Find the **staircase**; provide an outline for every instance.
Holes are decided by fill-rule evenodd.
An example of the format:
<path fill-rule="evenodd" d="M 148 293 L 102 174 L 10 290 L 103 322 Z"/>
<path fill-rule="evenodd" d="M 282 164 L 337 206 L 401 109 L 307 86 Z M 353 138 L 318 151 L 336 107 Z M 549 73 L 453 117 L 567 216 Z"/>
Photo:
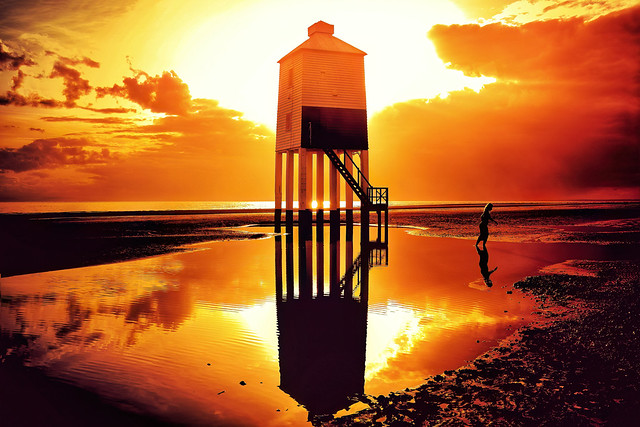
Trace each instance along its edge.
<path fill-rule="evenodd" d="M 344 292 L 347 282 L 356 279 L 356 283 L 353 289 L 357 289 L 360 285 L 361 279 L 360 271 L 362 267 L 362 253 L 360 253 L 345 273 L 338 284 L 341 293 Z M 387 255 L 387 245 L 379 245 L 381 246 L 374 247 L 370 249 L 369 257 L 369 261 L 367 265 L 369 270 L 375 267 L 386 265 L 388 264 Z"/>
<path fill-rule="evenodd" d="M 336 169 L 337 169 L 348 184 L 361 201 L 361 206 L 370 210 L 386 210 L 388 207 L 388 187 L 373 187 L 351 158 L 348 153 L 344 150 L 344 163 L 332 148 L 322 148 Z M 350 173 L 345 164 L 349 161 L 357 173 L 357 179 Z M 367 182 L 367 193 L 363 188 L 361 181 Z"/>

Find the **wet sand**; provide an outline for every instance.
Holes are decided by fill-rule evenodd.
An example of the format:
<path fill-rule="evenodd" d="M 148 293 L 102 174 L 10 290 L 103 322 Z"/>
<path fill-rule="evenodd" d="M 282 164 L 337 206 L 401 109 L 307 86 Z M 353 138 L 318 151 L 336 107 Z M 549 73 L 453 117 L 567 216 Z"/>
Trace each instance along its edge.
<path fill-rule="evenodd" d="M 546 274 L 521 280 L 513 285 L 537 298 L 542 320 L 519 330 L 495 348 L 461 368 L 428 378 L 422 386 L 384 396 L 363 396 L 354 407 L 363 411 L 352 415 L 315 419 L 317 425 L 456 425 L 460 424 L 483 425 L 633 425 L 640 416 L 640 336 L 638 329 L 640 314 L 640 265 L 636 249 L 640 239 L 640 204 L 626 204 L 580 207 L 495 207 L 494 216 L 500 225 L 491 228 L 491 241 L 540 242 L 583 242 L 620 247 L 619 260 L 604 262 L 577 260 L 548 269 Z M 181 250 L 185 244 L 210 240 L 255 238 L 262 235 L 247 234 L 247 230 L 227 228 L 250 224 L 271 224 L 272 213 L 178 215 L 174 213 L 150 215 L 0 215 L 2 246 L 0 257 L 0 274 L 6 276 L 121 261 Z M 0 367 L 0 383 L 20 385 L 14 391 L 4 388 L 0 396 L 4 408 L 15 408 L 2 414 L 17 425 L 30 425 L 56 416 L 65 425 L 84 414 L 95 426 L 95 412 L 106 424 L 147 425 L 154 422 L 103 404 L 91 393 L 47 378 L 41 373 L 12 364 L 12 356 L 3 354 Z M 458 209 L 403 209 L 390 211 L 390 225 L 415 227 L 414 233 L 476 240 L 478 208 Z M 27 408 L 44 408 L 36 413 Z"/>
<path fill-rule="evenodd" d="M 195 214 L 169 212 L 141 213 L 49 214 L 0 215 L 0 273 L 2 277 L 117 262 L 183 250 L 184 245 L 206 241 L 255 238 L 263 236 L 232 228 L 250 224 L 273 224 L 273 214 L 261 213 L 241 213 Z"/>

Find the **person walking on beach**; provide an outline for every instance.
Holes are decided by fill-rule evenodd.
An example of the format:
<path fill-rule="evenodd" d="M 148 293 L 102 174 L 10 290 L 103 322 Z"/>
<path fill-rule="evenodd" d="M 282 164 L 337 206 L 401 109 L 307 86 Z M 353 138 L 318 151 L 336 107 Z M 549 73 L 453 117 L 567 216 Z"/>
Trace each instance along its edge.
<path fill-rule="evenodd" d="M 490 213 L 493 207 L 493 203 L 488 203 L 485 207 L 483 212 L 481 216 L 481 220 L 479 226 L 480 230 L 480 234 L 476 242 L 476 248 L 482 240 L 483 244 L 483 248 L 485 248 L 487 240 L 489 235 L 488 230 L 488 225 L 489 221 L 494 222 L 497 226 L 497 222 L 491 217 Z"/>

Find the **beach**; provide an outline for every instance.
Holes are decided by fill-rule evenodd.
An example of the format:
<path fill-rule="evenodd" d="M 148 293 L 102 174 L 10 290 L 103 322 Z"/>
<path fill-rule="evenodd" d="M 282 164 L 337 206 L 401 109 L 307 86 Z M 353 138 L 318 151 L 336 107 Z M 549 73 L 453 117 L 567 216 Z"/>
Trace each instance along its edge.
<path fill-rule="evenodd" d="M 183 245 L 205 241 L 256 238 L 261 236 L 247 233 L 241 227 L 249 225 L 273 225 L 273 211 L 266 209 L 233 210 L 226 209 L 213 211 L 197 210 L 132 211 L 116 212 L 54 212 L 11 214 L 0 214 L 0 228 L 3 245 L 0 249 L 0 274 L 5 277 L 14 275 L 122 261 L 180 250 Z M 531 242 L 578 242 L 602 245 L 636 243 L 640 241 L 639 205 L 631 202 L 512 204 L 497 205 L 501 224 L 492 227 L 491 241 Z M 413 228 L 416 235 L 473 239 L 477 238 L 478 205 L 451 205 L 418 206 L 392 208 L 389 213 L 389 226 Z M 354 220 L 359 222 L 359 212 L 355 211 Z M 371 222 L 377 218 L 372 213 Z"/>
<path fill-rule="evenodd" d="M 492 225 L 488 248 L 495 242 L 541 245 L 568 242 L 595 250 L 600 259 L 567 259 L 544 266 L 536 275 L 521 278 L 499 292 L 522 292 L 535 301 L 536 321 L 518 328 L 487 351 L 465 364 L 425 378 L 422 385 L 383 395 L 354 396 L 352 408 L 345 414 L 318 416 L 309 421 L 316 425 L 602 425 L 632 425 L 639 415 L 640 395 L 640 337 L 637 331 L 640 312 L 639 295 L 640 204 L 632 202 L 570 203 L 566 204 L 495 204 L 494 216 L 499 225 Z M 274 213 L 260 210 L 249 212 L 190 212 L 46 213 L 0 215 L 3 245 L 0 260 L 0 274 L 4 277 L 133 260 L 186 250 L 201 242 L 258 239 L 266 236 L 264 227 L 255 232 L 249 225 L 272 226 Z M 90 392 L 48 379 L 36 369 L 23 367 L 16 354 L 21 345 L 15 335 L 3 333 L 1 376 L 4 384 L 20 384 L 21 393 L 2 393 L 3 402 L 11 402 L 5 407 L 20 407 L 20 396 L 29 395 L 32 403 L 42 406 L 62 391 L 71 398 L 50 405 L 52 413 L 64 413 L 60 408 L 67 406 L 68 417 L 73 417 L 75 406 L 106 411 L 105 421 L 121 420 L 128 425 L 153 425 L 161 422 L 105 404 Z M 417 236 L 461 239 L 472 246 L 477 234 L 478 206 L 400 207 L 389 212 L 389 225 Z M 26 420 L 14 411 L 8 419 Z M 34 387 L 43 391 L 38 395 L 29 394 Z M 2 299 L 2 304 L 8 306 L 13 301 Z"/>

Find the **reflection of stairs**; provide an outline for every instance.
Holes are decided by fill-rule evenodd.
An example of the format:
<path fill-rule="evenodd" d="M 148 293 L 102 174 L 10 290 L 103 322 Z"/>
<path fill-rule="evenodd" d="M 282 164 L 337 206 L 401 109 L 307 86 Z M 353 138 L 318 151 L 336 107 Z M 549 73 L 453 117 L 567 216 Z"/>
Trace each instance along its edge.
<path fill-rule="evenodd" d="M 387 243 L 375 242 L 370 242 L 369 247 L 369 264 L 370 268 L 384 265 L 388 265 L 387 251 L 388 247 Z"/>
<path fill-rule="evenodd" d="M 351 188 L 361 201 L 361 206 L 368 209 L 374 209 L 379 210 L 388 208 L 388 187 L 372 187 L 366 177 L 360 170 L 346 151 L 344 151 L 344 163 L 332 148 L 322 148 L 334 166 L 340 173 Z M 357 173 L 357 179 L 348 170 L 345 163 L 351 164 Z M 366 183 L 367 193 L 363 188 L 363 183 Z"/>
<path fill-rule="evenodd" d="M 359 282 L 360 273 L 360 269 L 362 265 L 362 257 L 361 253 L 360 253 L 349 268 L 345 273 L 338 284 L 341 292 L 346 288 L 347 282 L 357 276 L 358 277 L 357 282 Z"/>
<path fill-rule="evenodd" d="M 347 270 L 341 279 L 338 284 L 341 293 L 344 291 L 348 281 L 352 281 L 355 277 L 355 282 L 353 289 L 357 289 L 361 281 L 362 253 L 360 253 L 353 262 L 351 266 Z M 376 266 L 388 265 L 387 252 L 387 245 L 382 243 L 374 242 L 370 242 L 368 268 L 369 270 Z"/>

